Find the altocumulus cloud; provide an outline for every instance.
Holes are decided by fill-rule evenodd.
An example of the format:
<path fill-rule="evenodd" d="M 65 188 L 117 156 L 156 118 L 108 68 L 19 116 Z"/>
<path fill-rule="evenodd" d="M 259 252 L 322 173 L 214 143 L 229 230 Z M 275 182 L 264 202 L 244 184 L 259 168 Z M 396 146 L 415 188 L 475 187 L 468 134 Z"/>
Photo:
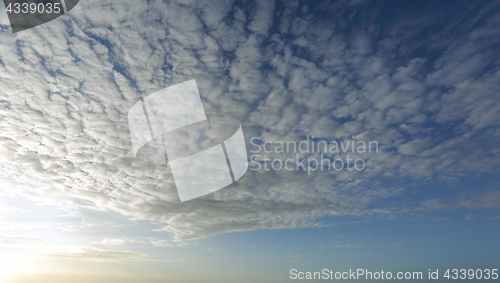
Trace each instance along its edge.
<path fill-rule="evenodd" d="M 460 9 L 461 13 L 445 14 L 442 22 L 423 12 L 396 12 L 391 23 L 377 24 L 383 4 L 338 2 L 312 6 L 294 1 L 259 1 L 246 5 L 231 1 L 183 2 L 83 1 L 68 15 L 45 25 L 14 35 L 3 24 L 0 33 L 0 138 L 1 174 L 19 185 L 15 194 L 38 201 L 116 211 L 132 218 L 154 221 L 160 230 L 173 233 L 175 240 L 195 239 L 226 232 L 265 228 L 276 229 L 331 225 L 317 220 L 324 216 L 388 214 L 412 211 L 398 207 L 374 207 L 374 203 L 407 193 L 408 189 L 382 185 L 378 178 L 408 178 L 412 180 L 430 178 L 437 173 L 451 178 L 466 174 L 489 174 L 499 167 L 500 115 L 499 23 L 498 4 L 488 3 L 468 10 L 455 4 L 446 10 Z M 318 172 L 313 178 L 297 172 L 249 172 L 236 184 L 205 197 L 181 204 L 178 199 L 171 172 L 163 167 L 143 164 L 134 158 L 128 129 L 127 112 L 139 99 L 168 86 L 196 78 L 207 115 L 232 117 L 242 121 L 247 140 L 255 136 L 263 140 L 300 141 L 307 135 L 327 140 L 378 140 L 381 152 L 370 155 L 365 171 Z M 46 256 L 102 260 L 142 260 L 142 256 L 131 252 L 117 252 L 85 248 L 72 252 L 53 252 Z M 454 201 L 455 206 L 497 207 L 482 196 Z M 2 187 L 3 193 L 14 194 L 11 190 Z M 168 242 L 154 242 L 161 247 Z"/>

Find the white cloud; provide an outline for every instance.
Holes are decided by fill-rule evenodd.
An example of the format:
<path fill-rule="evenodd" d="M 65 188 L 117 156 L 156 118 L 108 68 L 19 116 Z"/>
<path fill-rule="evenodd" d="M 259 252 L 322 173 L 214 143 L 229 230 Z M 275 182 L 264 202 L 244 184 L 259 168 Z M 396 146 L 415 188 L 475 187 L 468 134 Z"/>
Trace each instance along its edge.
<path fill-rule="evenodd" d="M 103 262 L 124 262 L 131 261 L 135 262 L 144 261 L 149 261 L 144 254 L 137 253 L 128 251 L 122 251 L 104 250 L 88 247 L 84 247 L 76 250 L 72 250 L 52 251 L 46 252 L 42 255 L 43 257 L 81 260 Z"/>
<path fill-rule="evenodd" d="M 464 207 L 476 209 L 492 208 L 496 208 L 500 207 L 500 192 L 496 191 L 497 192 L 492 192 L 480 195 L 477 195 L 465 200 L 459 202 L 459 205 Z"/>
<path fill-rule="evenodd" d="M 15 236 L 13 235 L 0 235 L 0 245 L 5 246 L 19 246 L 23 247 L 30 246 L 39 246 L 47 244 L 47 240 L 42 238 L 34 237 Z"/>
<path fill-rule="evenodd" d="M 387 244 L 354 244 L 340 245 L 334 247 L 336 248 L 369 248 L 378 247 L 397 246 L 415 246 L 430 245 L 427 243 L 411 242 L 401 241 L 403 242 L 399 242 Z"/>
<path fill-rule="evenodd" d="M 499 128 L 498 71 L 483 71 L 492 53 L 481 53 L 485 41 L 493 48 L 498 30 L 492 22 L 459 38 L 449 38 L 438 43 L 447 50 L 428 71 L 426 58 L 396 61 L 399 52 L 410 52 L 409 38 L 397 33 L 355 33 L 349 36 L 341 27 L 346 23 L 308 17 L 306 12 L 298 11 L 297 3 L 287 3 L 283 14 L 273 12 L 276 7 L 265 1 L 246 9 L 233 3 L 203 4 L 192 2 L 184 4 L 156 2 L 152 4 L 109 1 L 81 1 L 78 9 L 50 23 L 16 35 L 0 31 L 0 90 L 0 135 L 1 177 L 7 177 L 19 184 L 19 189 L 13 190 L 2 187 L 2 194 L 16 194 L 42 202 L 75 206 L 78 210 L 90 206 L 101 211 L 115 211 L 132 218 L 153 221 L 158 229 L 174 233 L 174 240 L 194 239 L 225 232 L 268 228 L 272 229 L 322 226 L 332 224 L 317 222 L 319 217 L 333 215 L 392 214 L 399 210 L 384 207 L 366 208 L 381 199 L 402 194 L 405 190 L 377 185 L 377 177 L 407 177 L 416 179 L 439 174 L 455 177 L 465 174 L 490 173 L 500 165 L 498 155 Z M 237 184 L 192 202 L 180 204 L 171 173 L 167 168 L 144 164 L 133 157 L 126 113 L 139 99 L 160 89 L 193 78 L 197 79 L 207 116 L 230 116 L 242 121 L 246 137 L 259 136 L 264 140 L 301 140 L 306 135 L 332 139 L 378 140 L 381 146 L 379 153 L 370 155 L 367 169 L 362 172 L 318 173 L 311 177 L 293 172 L 247 173 Z M 496 194 L 462 202 L 463 207 L 493 208 Z M 89 257 L 107 252 L 88 248 L 70 254 L 76 257 Z M 388 42 L 401 42 L 401 49 L 394 51 Z M 401 23 L 418 29 L 420 23 L 406 21 Z M 337 3 L 339 9 L 349 4 Z"/>
<path fill-rule="evenodd" d="M 405 155 L 414 155 L 422 152 L 433 144 L 430 138 L 431 137 L 428 137 L 424 139 L 417 139 L 407 143 L 399 146 L 398 149 L 398 153 Z"/>
<path fill-rule="evenodd" d="M 109 245 L 124 245 L 125 243 L 126 242 L 122 239 L 104 239 L 102 242 L 102 244 Z"/>

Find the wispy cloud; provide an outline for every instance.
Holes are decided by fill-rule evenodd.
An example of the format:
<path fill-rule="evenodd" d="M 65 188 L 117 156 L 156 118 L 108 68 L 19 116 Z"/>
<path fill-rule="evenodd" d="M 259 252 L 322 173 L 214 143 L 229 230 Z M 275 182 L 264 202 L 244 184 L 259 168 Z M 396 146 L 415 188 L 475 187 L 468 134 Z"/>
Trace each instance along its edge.
<path fill-rule="evenodd" d="M 337 248 L 366 248 L 379 247 L 398 246 L 416 246 L 429 245 L 428 243 L 410 242 L 395 242 L 397 243 L 383 244 L 356 244 L 338 245 L 334 247 Z"/>
<path fill-rule="evenodd" d="M 36 237 L 28 237 L 12 235 L 0 235 L 0 245 L 5 246 L 20 246 L 24 247 L 29 246 L 38 246 L 45 245 L 49 242 L 45 239 Z"/>
<path fill-rule="evenodd" d="M 102 242 L 102 244 L 109 245 L 123 245 L 127 242 L 125 240 L 121 239 L 104 239 Z"/>
<path fill-rule="evenodd" d="M 45 252 L 42 256 L 50 258 L 57 258 L 70 259 L 91 261 L 104 262 L 122 262 L 131 261 L 135 262 L 144 261 L 151 261 L 151 259 L 147 259 L 147 255 L 133 252 L 129 251 L 125 251 L 103 250 L 90 247 L 84 247 L 76 250 L 72 250 L 54 251 Z"/>
<path fill-rule="evenodd" d="M 407 227 L 420 228 L 427 227 L 431 225 L 424 224 L 422 225 L 407 225 Z"/>
<path fill-rule="evenodd" d="M 176 245 L 177 244 L 170 242 L 172 241 L 162 240 L 151 240 L 150 243 L 155 246 L 160 247 L 175 247 Z"/>
<path fill-rule="evenodd" d="M 470 234 L 474 234 L 481 233 L 481 231 L 468 231 L 466 232 L 461 232 L 453 233 L 445 234 L 443 235 L 450 236 L 457 236 Z"/>
<path fill-rule="evenodd" d="M 398 255 L 390 254 L 352 254 L 357 256 L 372 257 L 393 257 Z"/>

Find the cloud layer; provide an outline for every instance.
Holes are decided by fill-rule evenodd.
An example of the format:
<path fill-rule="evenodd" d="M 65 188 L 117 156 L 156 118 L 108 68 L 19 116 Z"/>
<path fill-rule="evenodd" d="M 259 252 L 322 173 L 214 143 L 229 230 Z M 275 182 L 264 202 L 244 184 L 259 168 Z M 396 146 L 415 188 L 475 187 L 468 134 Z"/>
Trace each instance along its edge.
<path fill-rule="evenodd" d="M 381 179 L 429 180 L 433 178 L 456 179 L 465 176 L 499 173 L 500 91 L 499 23 L 498 4 L 492 3 L 466 9 L 459 4 L 428 10 L 388 12 L 384 3 L 352 4 L 344 1 L 312 5 L 291 1 L 278 2 L 260 1 L 246 5 L 229 1 L 183 2 L 84 1 L 69 14 L 42 26 L 14 35 L 2 24 L 0 34 L 0 157 L 0 175 L 16 183 L 16 190 L 2 187 L 2 194 L 16 194 L 42 202 L 117 211 L 134 219 L 146 219 L 156 222 L 158 230 L 173 233 L 175 240 L 196 239 L 224 232 L 267 228 L 276 229 L 332 225 L 321 220 L 324 216 L 408 213 L 424 206 L 417 202 L 401 203 L 390 208 L 379 204 L 387 199 L 406 195 L 411 188 L 381 183 Z M 317 172 L 313 177 L 301 172 L 249 172 L 237 183 L 208 196 L 181 204 L 169 168 L 142 163 L 134 158 L 127 119 L 128 110 L 140 99 L 156 91 L 190 79 L 196 79 L 208 117 L 231 117 L 241 121 L 247 142 L 254 136 L 267 141 L 301 141 L 308 135 L 325 140 L 379 141 L 381 152 L 369 156 L 365 171 Z M 452 200 L 452 207 L 498 208 L 497 192 L 490 190 Z M 106 258 L 108 252 L 88 249 L 70 255 L 80 257 Z M 125 260 L 139 260 L 140 254 L 117 254 Z M 381 23 L 384 12 L 392 16 L 390 22 Z M 471 15 L 481 14 L 481 21 Z M 460 14 L 447 11 L 463 10 Z"/>

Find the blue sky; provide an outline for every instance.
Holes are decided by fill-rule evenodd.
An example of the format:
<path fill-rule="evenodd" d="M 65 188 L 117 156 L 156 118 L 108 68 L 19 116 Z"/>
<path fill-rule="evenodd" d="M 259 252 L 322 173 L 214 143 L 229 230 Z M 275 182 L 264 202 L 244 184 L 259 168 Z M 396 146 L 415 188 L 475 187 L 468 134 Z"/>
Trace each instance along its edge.
<path fill-rule="evenodd" d="M 500 247 L 496 240 L 500 233 L 499 149 L 500 135 L 500 8 L 498 1 L 459 2 L 455 1 L 257 1 L 253 2 L 213 1 L 88 1 L 82 1 L 69 13 L 43 25 L 13 35 L 5 11 L 0 11 L 0 246 L 0 282 L 12 282 L 100 282 L 289 282 L 291 269 L 314 272 L 329 269 L 341 272 L 362 267 L 374 271 L 408 272 L 451 268 L 498 269 Z M 127 119 L 128 110 L 138 101 L 159 90 L 195 78 L 207 117 L 231 117 L 241 122 L 250 158 L 253 138 L 271 142 L 301 142 L 314 135 L 314 141 L 339 142 L 377 142 L 380 151 L 368 153 L 322 153 L 331 160 L 349 157 L 365 161 L 363 170 L 315 170 L 255 170 L 255 163 L 238 182 L 204 197 L 180 203 L 170 167 L 141 163 L 134 157 Z M 316 152 L 272 152 L 264 154 L 273 161 L 296 157 L 292 162 L 322 157 Z"/>

